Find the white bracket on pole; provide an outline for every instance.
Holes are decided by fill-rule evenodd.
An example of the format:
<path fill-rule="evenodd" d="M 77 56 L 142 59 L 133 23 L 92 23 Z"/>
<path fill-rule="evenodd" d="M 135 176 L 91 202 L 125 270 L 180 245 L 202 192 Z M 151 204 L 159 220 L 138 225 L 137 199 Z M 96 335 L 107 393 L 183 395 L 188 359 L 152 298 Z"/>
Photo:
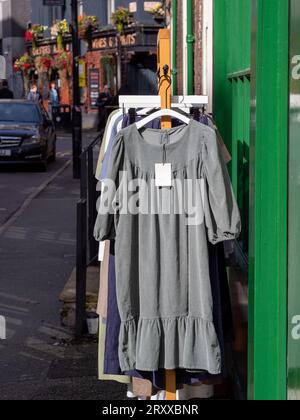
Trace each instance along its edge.
<path fill-rule="evenodd" d="M 120 108 L 127 110 L 131 108 L 160 108 L 161 102 L 160 96 L 142 95 L 134 95 L 130 96 L 119 96 L 119 104 Z M 199 107 L 209 105 L 208 96 L 194 96 L 173 96 L 171 100 L 171 107 L 179 109 L 186 109 L 195 107 Z"/>

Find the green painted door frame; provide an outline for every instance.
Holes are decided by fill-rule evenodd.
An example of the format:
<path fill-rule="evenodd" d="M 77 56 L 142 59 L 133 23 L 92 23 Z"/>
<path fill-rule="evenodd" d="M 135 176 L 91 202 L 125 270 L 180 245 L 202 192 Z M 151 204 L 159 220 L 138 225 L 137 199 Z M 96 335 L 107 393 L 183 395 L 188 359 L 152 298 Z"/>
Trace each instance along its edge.
<path fill-rule="evenodd" d="M 252 80 L 251 159 L 250 205 L 251 209 L 250 240 L 249 310 L 250 319 L 249 326 L 249 379 L 248 398 L 256 400 L 285 400 L 287 396 L 287 252 L 288 148 L 288 98 L 289 76 L 289 2 L 285 0 L 253 0 Z"/>
<path fill-rule="evenodd" d="M 248 352 L 248 400 L 285 400 L 287 396 L 287 285 L 288 167 L 288 133 L 289 41 L 289 0 L 214 0 L 214 115 L 226 142 L 233 155 L 231 172 L 237 195 L 241 186 L 237 181 L 240 177 L 238 161 L 238 146 L 241 130 L 235 116 L 247 99 L 247 93 L 240 83 L 241 78 L 251 77 L 251 112 L 250 165 L 249 282 L 249 329 Z M 246 112 L 240 114 L 245 117 Z"/>

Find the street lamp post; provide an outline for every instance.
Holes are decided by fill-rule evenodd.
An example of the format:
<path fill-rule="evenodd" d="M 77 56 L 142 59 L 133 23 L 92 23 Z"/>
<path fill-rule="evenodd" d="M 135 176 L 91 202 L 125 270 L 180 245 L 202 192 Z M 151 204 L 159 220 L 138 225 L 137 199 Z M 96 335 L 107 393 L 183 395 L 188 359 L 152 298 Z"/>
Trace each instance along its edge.
<path fill-rule="evenodd" d="M 72 18 L 72 35 L 73 57 L 73 96 L 72 119 L 72 131 L 73 153 L 73 177 L 76 179 L 80 179 L 81 173 L 80 157 L 82 152 L 82 122 L 81 103 L 81 99 L 79 83 L 79 59 L 81 54 L 79 34 L 78 31 L 78 0 L 71 0 Z"/>

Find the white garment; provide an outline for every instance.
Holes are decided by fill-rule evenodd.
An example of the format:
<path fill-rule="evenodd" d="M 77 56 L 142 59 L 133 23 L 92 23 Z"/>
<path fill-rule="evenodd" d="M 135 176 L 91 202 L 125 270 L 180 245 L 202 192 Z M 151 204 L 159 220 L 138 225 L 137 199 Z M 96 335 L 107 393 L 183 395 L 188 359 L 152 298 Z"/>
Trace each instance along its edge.
<path fill-rule="evenodd" d="M 109 126 L 108 126 L 106 131 L 105 132 L 105 138 L 103 139 L 105 146 L 105 153 L 106 153 L 108 148 L 109 142 L 111 138 L 114 127 L 117 121 L 123 114 L 124 113 L 120 110 L 121 111 L 116 112 L 109 121 Z M 103 256 L 104 242 L 100 242 L 99 247 L 99 253 L 98 258 L 99 262 L 102 262 L 103 260 Z"/>
<path fill-rule="evenodd" d="M 123 115 L 123 111 L 121 109 L 120 111 L 114 114 L 110 121 L 109 128 L 108 126 L 106 137 L 104 140 L 105 142 L 105 151 L 106 153 L 109 144 L 110 138 L 111 138 L 113 129 L 118 119 Z M 118 126 L 118 131 L 120 131 L 119 128 Z M 121 124 L 121 129 L 122 127 L 122 122 Z"/>

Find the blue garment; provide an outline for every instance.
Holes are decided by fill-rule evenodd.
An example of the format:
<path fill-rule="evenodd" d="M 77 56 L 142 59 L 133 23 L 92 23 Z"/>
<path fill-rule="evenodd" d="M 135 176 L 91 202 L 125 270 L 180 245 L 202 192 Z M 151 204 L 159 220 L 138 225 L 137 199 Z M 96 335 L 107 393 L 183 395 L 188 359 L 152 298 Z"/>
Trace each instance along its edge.
<path fill-rule="evenodd" d="M 203 124 L 208 126 L 209 124 L 208 116 L 204 114 L 201 114 L 200 117 L 199 122 Z"/>
<path fill-rule="evenodd" d="M 120 329 L 121 321 L 118 309 L 116 287 L 115 267 L 114 244 L 115 243 L 111 242 L 111 247 L 109 261 L 108 288 L 107 316 L 106 323 L 106 329 L 105 346 L 104 369 L 104 373 L 109 372 L 109 374 L 118 375 L 122 375 L 120 367 L 118 354 L 119 338 L 119 333 Z"/>

